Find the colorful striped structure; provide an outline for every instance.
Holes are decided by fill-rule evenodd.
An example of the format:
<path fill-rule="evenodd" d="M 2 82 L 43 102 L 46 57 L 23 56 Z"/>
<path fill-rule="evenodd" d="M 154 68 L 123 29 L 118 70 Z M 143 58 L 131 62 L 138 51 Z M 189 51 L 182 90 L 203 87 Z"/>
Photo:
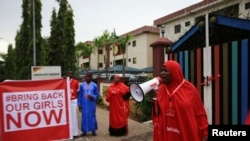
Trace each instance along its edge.
<path fill-rule="evenodd" d="M 199 27 L 199 24 L 194 25 L 188 32 L 172 45 L 172 53 L 168 54 L 168 59 L 172 59 L 176 60 L 181 64 L 185 78 L 191 81 L 197 88 L 203 100 L 208 116 L 210 124 L 244 124 L 246 119 L 247 113 L 250 106 L 250 89 L 249 80 L 250 82 L 249 69 L 250 59 L 249 55 L 250 51 L 250 21 L 236 18 L 217 15 L 211 15 L 216 17 L 216 23 L 212 25 L 209 25 L 210 37 L 210 46 L 204 48 L 205 42 L 205 35 L 203 27 Z"/>

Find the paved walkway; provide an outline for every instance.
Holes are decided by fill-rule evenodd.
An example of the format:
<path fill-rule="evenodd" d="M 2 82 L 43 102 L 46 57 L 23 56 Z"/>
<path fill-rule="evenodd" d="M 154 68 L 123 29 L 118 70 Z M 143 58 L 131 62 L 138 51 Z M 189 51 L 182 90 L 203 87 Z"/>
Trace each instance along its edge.
<path fill-rule="evenodd" d="M 96 113 L 98 125 L 97 136 L 92 136 L 91 133 L 83 137 L 80 137 L 73 140 L 76 141 L 152 141 L 152 134 L 153 130 L 149 125 L 151 124 L 143 124 L 130 119 L 129 120 L 128 124 L 129 128 L 129 133 L 127 136 L 119 137 L 114 137 L 110 136 L 108 131 L 109 123 L 109 113 L 107 110 L 97 107 L 97 109 Z M 81 116 L 79 112 L 79 120 Z M 80 121 L 79 123 L 79 129 L 80 127 Z M 79 134 L 81 134 L 81 131 L 79 131 Z"/>

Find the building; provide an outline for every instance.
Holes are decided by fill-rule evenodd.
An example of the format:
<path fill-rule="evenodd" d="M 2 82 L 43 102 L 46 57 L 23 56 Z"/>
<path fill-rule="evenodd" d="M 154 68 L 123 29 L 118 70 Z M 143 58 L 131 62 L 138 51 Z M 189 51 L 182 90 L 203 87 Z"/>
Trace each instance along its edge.
<path fill-rule="evenodd" d="M 83 69 L 87 69 L 91 68 L 93 70 L 97 70 L 98 66 L 97 65 L 99 59 L 99 70 L 105 70 L 106 68 L 106 62 L 108 68 L 117 65 L 122 65 L 123 59 L 124 57 L 125 65 L 134 68 L 141 69 L 145 68 L 152 67 L 152 48 L 149 47 L 150 43 L 151 43 L 158 38 L 159 38 L 159 30 L 157 27 L 153 26 L 144 26 L 137 29 L 131 31 L 119 36 L 122 37 L 128 35 L 128 34 L 132 36 L 132 37 L 128 43 L 128 44 L 125 51 L 123 51 L 118 47 L 114 44 L 110 45 L 107 51 L 104 47 L 97 50 L 93 53 L 92 53 L 90 57 L 80 57 L 78 62 L 78 66 Z M 87 41 L 84 43 L 88 44 L 91 44 L 91 41 Z"/>
<path fill-rule="evenodd" d="M 154 25 L 159 27 L 165 25 L 166 37 L 174 42 L 171 47 L 171 53 L 165 54 L 166 60 L 173 59 L 178 61 L 181 65 L 186 79 L 190 80 L 197 88 L 200 94 L 207 112 L 210 124 L 244 124 L 246 119 L 247 113 L 250 108 L 249 83 L 249 56 L 250 22 L 249 18 L 250 4 L 250 0 L 203 0 L 203 1 L 190 6 L 155 20 L 154 21 Z"/>
<path fill-rule="evenodd" d="M 151 26 L 144 26 L 129 32 L 122 35 L 121 36 L 121 37 L 126 35 L 128 34 L 132 35 L 132 39 L 129 41 L 126 52 L 125 52 L 126 66 L 141 69 L 149 67 L 153 66 L 152 65 L 152 49 L 149 47 L 150 43 L 151 43 L 158 38 L 159 38 L 159 30 L 157 27 Z M 110 57 L 115 63 L 110 62 L 111 66 L 118 64 L 122 64 L 122 58 L 123 54 L 118 54 Z"/>
<path fill-rule="evenodd" d="M 250 19 L 249 7 L 250 8 L 249 0 L 203 0 L 203 1 L 177 11 L 168 15 L 162 17 L 158 19 L 154 20 L 154 25 L 158 27 L 162 26 L 160 25 L 165 25 L 166 30 L 165 31 L 166 35 L 165 36 L 172 41 L 175 42 L 195 24 L 201 19 L 204 18 L 205 14 L 210 13 L 215 13 L 224 15 L 229 16 L 242 18 L 246 19 Z"/>

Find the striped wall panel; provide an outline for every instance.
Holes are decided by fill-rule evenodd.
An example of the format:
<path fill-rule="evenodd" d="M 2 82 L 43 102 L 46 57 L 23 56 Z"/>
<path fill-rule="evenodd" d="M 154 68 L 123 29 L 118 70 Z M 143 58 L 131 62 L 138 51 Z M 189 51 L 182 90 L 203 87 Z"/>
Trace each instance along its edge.
<path fill-rule="evenodd" d="M 203 97 L 202 92 L 202 86 L 201 84 L 203 80 L 202 77 L 203 79 L 202 70 L 202 50 L 203 49 L 200 48 L 196 49 L 196 76 L 197 74 L 196 79 L 197 77 L 196 82 L 197 83 L 196 86 L 198 91 L 201 96 L 202 97 Z"/>
<path fill-rule="evenodd" d="M 173 56 L 173 60 L 178 61 L 178 53 L 174 53 Z"/>
<path fill-rule="evenodd" d="M 184 73 L 184 62 L 183 58 L 184 60 L 184 55 L 183 51 L 180 51 L 179 54 L 178 59 L 178 63 L 179 61 L 181 68 L 182 66 L 182 70 Z"/>
<path fill-rule="evenodd" d="M 241 83 L 241 115 L 241 124 L 244 124 L 245 122 L 248 110 L 248 105 L 249 95 L 248 97 L 249 92 L 248 88 L 249 84 L 249 79 L 248 81 L 249 75 L 248 77 L 249 69 L 249 60 L 248 56 L 249 56 L 248 52 L 249 48 L 248 39 L 243 39 L 241 43 L 241 71 L 240 75 Z"/>
<path fill-rule="evenodd" d="M 195 51 L 194 50 L 190 50 L 190 79 L 189 79 L 191 82 L 192 83 L 195 85 L 195 74 L 196 76 L 195 71 Z"/>
<path fill-rule="evenodd" d="M 219 45 L 215 45 L 213 48 L 213 63 L 212 61 L 214 68 L 213 72 L 214 84 L 214 88 L 213 86 L 214 90 L 214 103 L 213 101 L 214 109 L 214 122 L 216 125 L 220 124 L 220 47 Z"/>
<path fill-rule="evenodd" d="M 220 124 L 224 125 L 231 124 L 244 124 L 250 106 L 249 83 L 249 67 L 250 69 L 249 62 L 250 58 L 249 56 L 250 50 L 249 39 L 244 39 L 244 40 L 225 43 L 211 47 L 201 48 L 175 53 L 171 55 L 169 53 L 168 58 L 172 58 L 180 63 L 183 69 L 184 74 L 186 79 L 193 83 L 197 88 L 200 93 L 204 103 L 210 124 Z M 209 81 L 209 85 L 200 85 L 206 81 L 205 77 L 216 77 L 211 81 Z"/>
<path fill-rule="evenodd" d="M 188 51 L 184 51 L 184 75 L 186 80 L 189 80 L 189 55 Z"/>
<path fill-rule="evenodd" d="M 232 63 L 231 68 L 232 72 L 231 74 L 232 82 L 231 86 L 232 96 L 232 124 L 238 124 L 238 43 L 239 42 L 235 41 L 233 42 L 232 43 L 232 52 L 231 61 Z"/>
<path fill-rule="evenodd" d="M 210 84 L 203 87 L 204 101 L 204 105 L 206 109 L 207 114 L 209 123 L 212 124 L 212 83 L 208 83 Z M 204 48 L 203 49 L 203 72 L 204 78 L 207 78 L 212 76 L 212 71 L 211 54 L 211 47 L 206 47 Z M 207 81 L 207 79 L 204 79 L 204 81 Z"/>
<path fill-rule="evenodd" d="M 222 92 L 222 97 L 221 95 L 222 103 L 222 111 L 221 118 L 223 122 L 221 123 L 224 124 L 229 124 L 229 119 L 228 121 L 229 113 L 229 76 L 230 78 L 228 70 L 230 69 L 231 71 L 231 68 L 229 68 L 229 47 L 228 43 L 224 43 L 222 46 L 222 61 L 223 59 L 222 66 L 222 77 L 221 75 L 222 83 L 221 88 L 223 89 Z"/>
<path fill-rule="evenodd" d="M 171 52 L 168 56 L 168 60 L 172 60 L 173 58 L 173 54 Z"/>

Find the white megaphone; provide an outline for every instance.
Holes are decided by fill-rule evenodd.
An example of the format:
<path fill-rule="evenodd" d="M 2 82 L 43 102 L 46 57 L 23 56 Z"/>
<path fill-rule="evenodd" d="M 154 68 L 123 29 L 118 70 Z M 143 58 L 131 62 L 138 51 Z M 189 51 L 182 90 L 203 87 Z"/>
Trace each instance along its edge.
<path fill-rule="evenodd" d="M 156 77 L 144 83 L 140 84 L 131 84 L 130 87 L 130 92 L 133 99 L 138 102 L 142 102 L 144 98 L 144 97 L 147 93 L 153 89 L 157 88 L 159 85 L 161 81 L 161 78 L 160 77 Z"/>

